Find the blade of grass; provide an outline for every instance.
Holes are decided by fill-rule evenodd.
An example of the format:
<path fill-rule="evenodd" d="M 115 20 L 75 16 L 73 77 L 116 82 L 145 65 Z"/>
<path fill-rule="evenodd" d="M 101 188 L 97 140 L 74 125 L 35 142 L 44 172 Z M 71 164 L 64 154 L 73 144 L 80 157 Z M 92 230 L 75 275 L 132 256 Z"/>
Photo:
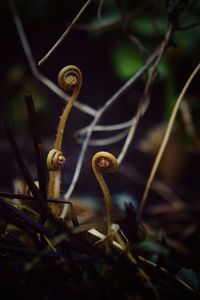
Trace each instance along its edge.
<path fill-rule="evenodd" d="M 44 156 L 42 144 L 40 135 L 38 123 L 36 117 L 35 109 L 33 101 L 33 99 L 30 93 L 25 94 L 26 103 L 27 107 L 30 121 L 34 144 L 36 159 L 37 167 L 37 171 L 39 183 L 39 187 L 42 194 L 45 199 L 47 198 L 46 182 L 45 165 L 44 160 Z"/>
<path fill-rule="evenodd" d="M 35 197 L 27 195 L 22 194 L 18 194 L 7 192 L 0 192 L 0 197 L 2 197 L 12 199 L 17 199 L 26 201 L 30 201 L 35 200 Z M 48 198 L 47 201 L 53 203 L 57 202 L 55 203 L 71 204 L 71 202 L 55 198 L 51 199 L 52 198 Z"/>
<path fill-rule="evenodd" d="M 79 222 L 75 211 L 73 206 L 71 202 L 59 199 L 53 198 L 55 199 L 49 199 L 48 197 L 47 202 L 53 203 L 57 203 L 66 204 L 70 205 L 71 211 L 71 220 L 73 224 L 74 228 L 75 227 L 79 226 Z M 24 201 L 32 201 L 36 199 L 32 196 L 20 194 L 11 193 L 7 192 L 0 192 L 0 197 L 11 199 L 18 199 Z"/>
<path fill-rule="evenodd" d="M 14 136 L 8 124 L 6 123 L 5 122 L 5 126 L 9 142 L 13 151 L 13 153 L 20 169 L 25 180 L 31 192 L 37 201 L 40 209 L 41 217 L 42 221 L 44 221 L 46 219 L 50 212 L 49 211 L 45 200 L 40 192 L 40 191 L 34 183 L 34 182 L 26 166 L 25 165 L 24 161 L 17 144 L 15 140 Z"/>
<path fill-rule="evenodd" d="M 153 181 L 164 152 L 165 150 L 170 136 L 175 120 L 178 110 L 186 92 L 192 81 L 200 69 L 200 62 L 195 68 L 189 77 L 182 90 L 176 102 L 169 120 L 165 134 L 161 145 L 155 160 L 148 180 L 144 191 L 141 203 L 139 209 L 137 217 L 137 221 L 139 222 L 141 218 L 146 200 Z"/>
<path fill-rule="evenodd" d="M 73 27 L 77 22 L 83 13 L 91 2 L 93 0 L 87 0 L 86 2 L 80 10 L 76 16 L 68 27 L 65 31 L 57 41 L 48 52 L 38 63 L 38 66 L 41 66 L 44 62 L 48 61 L 47 60 L 50 56 L 58 47 L 64 40 L 67 36 Z"/>
<path fill-rule="evenodd" d="M 26 227 L 28 225 L 36 231 L 38 232 L 46 235 L 49 236 L 49 233 L 44 227 L 29 216 L 24 213 L 20 210 L 16 208 L 2 199 L 0 199 L 0 208 L 1 206 L 0 214 L 2 219 L 9 219 L 13 225 L 16 221 L 14 217 L 17 217 L 17 220 L 20 221 L 24 221 L 26 223 Z M 19 226 L 19 222 L 17 222 L 18 223 Z M 24 228 L 24 227 L 22 228 L 23 230 Z M 22 222 L 21 223 L 22 226 Z M 19 227 L 21 228 L 21 226 Z"/>

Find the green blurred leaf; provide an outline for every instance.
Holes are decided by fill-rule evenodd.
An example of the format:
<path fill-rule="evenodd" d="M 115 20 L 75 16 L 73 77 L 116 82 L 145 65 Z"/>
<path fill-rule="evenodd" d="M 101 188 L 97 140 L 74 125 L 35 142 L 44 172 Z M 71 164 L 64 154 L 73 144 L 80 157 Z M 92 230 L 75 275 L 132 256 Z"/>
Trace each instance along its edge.
<path fill-rule="evenodd" d="M 192 287 L 196 289 L 198 289 L 199 285 L 197 277 L 195 273 L 192 269 L 182 268 L 176 275 L 176 277 L 180 279 Z"/>
<path fill-rule="evenodd" d="M 157 254 L 152 254 L 149 259 L 154 263 L 157 264 L 159 259 L 159 255 Z"/>
<path fill-rule="evenodd" d="M 140 67 L 142 66 L 142 62 L 140 57 L 138 53 L 131 44 L 123 42 L 116 47 L 115 47 L 112 54 L 112 62 L 117 75 L 121 80 L 126 80 L 130 78 L 133 74 L 137 72 Z"/>
<path fill-rule="evenodd" d="M 165 80 L 169 80 L 169 77 L 171 73 L 170 70 L 168 63 L 166 61 L 162 60 L 158 67 L 159 74 L 161 77 L 162 78 Z"/>
<path fill-rule="evenodd" d="M 130 23 L 131 28 L 136 32 L 141 35 L 148 37 L 149 37 L 156 34 L 154 33 L 161 35 L 162 33 L 163 35 L 166 30 L 167 26 L 166 19 L 164 18 L 155 18 L 154 20 L 148 16 L 142 16 L 138 18 L 134 18 Z"/>
<path fill-rule="evenodd" d="M 137 245 L 137 247 L 141 250 L 145 251 L 149 253 L 164 255 L 168 255 L 169 254 L 169 250 L 165 247 L 164 246 L 159 244 L 158 242 L 148 239 L 146 239 L 146 240 Z"/>

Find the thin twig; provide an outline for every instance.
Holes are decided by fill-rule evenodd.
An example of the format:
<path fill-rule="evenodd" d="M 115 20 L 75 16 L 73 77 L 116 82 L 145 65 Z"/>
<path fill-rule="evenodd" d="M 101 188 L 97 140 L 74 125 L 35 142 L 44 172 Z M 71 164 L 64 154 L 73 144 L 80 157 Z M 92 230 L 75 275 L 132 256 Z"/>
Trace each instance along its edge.
<path fill-rule="evenodd" d="M 56 85 L 46 77 L 39 72 L 32 53 L 28 42 L 24 31 L 23 26 L 18 13 L 14 4 L 13 0 L 9 0 L 10 11 L 11 11 L 16 28 L 22 45 L 24 51 L 33 74 L 37 79 L 39 81 L 46 86 L 53 92 L 61 98 L 67 102 L 69 101 L 69 96 L 65 93 Z M 83 112 L 84 112 L 92 116 L 96 115 L 96 110 L 95 110 L 87 105 L 81 103 L 76 101 L 74 105 L 76 107 Z"/>
<path fill-rule="evenodd" d="M 142 117 L 143 116 L 147 109 L 149 104 L 149 100 L 147 99 L 144 103 L 140 103 L 136 115 L 129 121 L 119 124 L 103 126 L 97 126 L 96 125 L 92 132 L 96 131 L 100 131 L 104 130 L 105 131 L 118 130 L 124 128 L 125 128 L 125 130 L 122 132 L 118 134 L 108 138 L 100 139 L 90 140 L 89 145 L 94 146 L 103 146 L 112 144 L 118 142 L 122 139 L 127 136 L 127 130 L 126 128 L 130 126 L 131 124 L 131 129 L 129 132 L 129 136 L 133 129 L 135 131 L 139 120 L 138 117 L 138 113 L 140 113 Z M 122 150 L 119 156 L 125 157 L 124 156 L 126 152 L 125 148 L 126 149 L 128 145 L 124 145 Z M 89 127 L 86 127 L 79 131 L 79 134 L 87 132 Z M 80 138 L 77 138 L 77 142 L 82 143 L 84 140 Z M 121 158 L 118 157 L 118 161 L 122 162 L 121 161 Z M 126 141 L 125 144 L 127 143 Z"/>
<path fill-rule="evenodd" d="M 190 29 L 195 27 L 200 26 L 200 22 L 195 22 L 195 23 L 182 27 L 180 27 L 176 28 L 176 31 L 182 31 Z"/>
<path fill-rule="evenodd" d="M 104 132 L 111 131 L 116 131 L 129 128 L 134 122 L 135 119 L 136 121 L 136 115 L 134 115 L 134 116 L 131 120 L 121 123 L 109 125 L 96 125 L 93 130 L 93 132 L 97 132 L 106 131 Z M 88 132 L 89 128 L 89 126 L 82 128 L 78 130 L 74 133 L 75 138 L 76 137 L 84 135 Z M 142 114 L 144 114 L 147 108 L 147 106 L 148 102 L 144 102 L 141 108 L 142 112 Z"/>
<path fill-rule="evenodd" d="M 91 146 L 104 146 L 113 144 L 118 142 L 125 138 L 127 136 L 128 130 L 126 129 L 121 132 L 110 137 L 101 139 L 90 139 L 90 140 L 88 145 Z M 78 138 L 75 140 L 79 143 L 83 143 L 84 140 L 82 138 Z"/>
<path fill-rule="evenodd" d="M 132 121 L 132 124 L 128 134 L 125 142 L 119 155 L 118 156 L 118 160 L 119 164 L 121 164 L 127 152 L 133 138 L 140 120 L 142 116 L 143 116 L 147 109 L 149 105 L 149 97 L 146 97 L 144 104 L 143 102 L 140 102 L 138 108 L 138 109 L 136 114 Z"/>
<path fill-rule="evenodd" d="M 184 86 L 178 98 L 174 107 L 169 121 L 167 127 L 163 140 L 155 160 L 148 180 L 144 191 L 141 203 L 139 209 L 137 217 L 137 221 L 139 222 L 141 218 L 145 203 L 150 189 L 154 178 L 166 147 L 172 130 L 177 113 L 184 96 L 193 79 L 200 69 L 200 64 L 198 64 L 195 68 L 187 81 Z"/>
<path fill-rule="evenodd" d="M 144 97 L 149 94 L 148 93 L 151 85 L 156 75 L 156 70 L 160 61 L 162 58 L 167 46 L 172 35 L 174 29 L 173 24 L 170 23 L 168 26 L 166 34 L 163 41 L 162 41 L 160 46 L 158 49 L 158 55 L 155 62 L 152 67 L 151 71 L 148 77 L 145 87 L 143 97 Z"/>
<path fill-rule="evenodd" d="M 132 118 L 131 120 L 121 123 L 110 125 L 98 125 L 94 127 L 93 132 L 98 131 L 115 131 L 125 129 L 131 126 L 132 122 Z M 89 126 L 82 128 L 76 131 L 74 134 L 75 137 L 84 135 L 88 132 L 89 128 Z"/>
<path fill-rule="evenodd" d="M 102 111 L 102 114 L 112 105 L 122 97 L 128 90 L 146 71 L 149 67 L 153 63 L 156 58 L 158 54 L 156 50 L 148 59 L 147 61 L 136 74 L 135 74 L 119 89 L 105 104 Z"/>
<path fill-rule="evenodd" d="M 126 140 L 122 149 L 118 157 L 119 164 L 120 163 L 121 163 L 125 156 L 127 152 L 135 134 L 138 125 L 141 118 L 144 114 L 145 112 L 144 107 L 148 108 L 149 102 L 149 98 L 148 94 L 152 83 L 155 76 L 156 69 L 163 55 L 169 40 L 173 31 L 173 28 L 171 24 L 170 24 L 167 31 L 164 39 L 162 43 L 161 44 L 160 48 L 158 48 L 158 54 L 156 59 L 153 65 L 145 86 L 142 98 L 140 101 L 136 115 L 135 120 L 133 118 L 133 122 L 128 134 Z"/>
<path fill-rule="evenodd" d="M 100 21 L 101 21 L 102 15 L 102 11 L 104 3 L 105 0 L 100 0 L 99 3 L 97 12 L 97 16 Z"/>
<path fill-rule="evenodd" d="M 73 27 L 77 22 L 83 13 L 91 2 L 93 0 L 87 0 L 86 2 L 76 16 L 68 27 L 65 31 L 61 36 L 59 39 L 48 52 L 38 63 L 38 66 L 41 66 L 44 62 L 48 61 L 47 60 L 53 52 L 57 49 L 67 36 Z"/>
<path fill-rule="evenodd" d="M 132 34 L 133 33 L 128 32 L 127 35 L 129 39 L 133 44 L 137 46 L 140 53 L 142 56 L 142 54 L 146 56 L 149 55 L 149 51 L 146 48 L 142 43 L 139 38 Z"/>
<path fill-rule="evenodd" d="M 96 22 L 93 24 L 79 24 L 75 25 L 74 29 L 76 29 L 82 31 L 88 31 L 107 30 L 111 30 L 121 26 L 122 20 L 122 16 L 120 15 L 118 16 L 110 21 L 110 20 L 97 23 Z M 136 16 L 144 10 L 149 6 L 151 5 L 151 1 L 150 0 L 146 0 L 146 1 L 137 7 L 126 14 L 127 21 L 135 16 Z"/>

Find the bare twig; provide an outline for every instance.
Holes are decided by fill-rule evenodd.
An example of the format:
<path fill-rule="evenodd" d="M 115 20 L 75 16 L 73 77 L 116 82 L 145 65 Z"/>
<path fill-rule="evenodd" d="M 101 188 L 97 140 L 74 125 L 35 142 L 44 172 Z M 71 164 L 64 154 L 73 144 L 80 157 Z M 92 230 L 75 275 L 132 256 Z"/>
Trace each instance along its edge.
<path fill-rule="evenodd" d="M 100 139 L 90 140 L 89 145 L 96 146 L 111 145 L 109 144 L 115 143 L 127 136 L 127 127 L 131 125 L 131 130 L 130 128 L 129 134 L 130 135 L 130 132 L 134 131 L 135 132 L 137 125 L 139 121 L 139 113 L 142 117 L 143 116 L 147 109 L 149 104 L 149 98 L 146 98 L 147 101 L 144 102 L 139 104 L 137 112 L 131 120 L 132 121 L 125 122 L 121 124 L 117 124 L 108 126 L 95 126 L 94 131 L 93 129 L 94 132 L 96 127 L 97 131 L 101 131 L 103 129 L 106 131 L 123 129 L 124 128 L 123 132 L 108 138 Z M 125 144 L 118 158 L 118 161 L 121 162 L 121 158 L 125 156 L 127 146 L 125 141 Z M 80 139 L 77 139 L 78 142 L 82 142 L 83 140 L 79 138 Z M 85 128 L 88 130 L 88 127 Z M 131 133 L 132 136 L 134 134 L 132 133 Z M 128 141 L 130 140 L 127 137 Z"/>
<path fill-rule="evenodd" d="M 93 132 L 98 131 L 113 131 L 125 129 L 131 126 L 132 122 L 132 118 L 131 120 L 121 123 L 110 125 L 98 125 L 94 127 Z M 82 128 L 76 131 L 74 134 L 75 137 L 84 135 L 88 132 L 89 128 L 89 126 Z"/>
<path fill-rule="evenodd" d="M 132 34 L 133 33 L 128 32 L 127 35 L 130 41 L 137 46 L 139 50 L 141 55 L 143 54 L 146 55 L 144 56 L 149 55 L 149 51 L 147 49 L 142 43 L 139 38 Z"/>
<path fill-rule="evenodd" d="M 110 21 L 110 20 L 96 23 L 92 24 L 88 23 L 84 24 L 83 23 L 79 23 L 73 28 L 79 31 L 93 31 L 110 30 L 115 29 L 119 27 L 120 27 L 121 18 L 120 17 L 116 17 L 114 20 Z"/>
<path fill-rule="evenodd" d="M 127 136 L 128 130 L 126 129 L 124 130 L 120 133 L 114 135 L 110 137 L 101 139 L 90 139 L 89 144 L 87 145 L 94 146 L 101 146 L 110 145 L 120 141 Z M 82 138 L 78 138 L 75 140 L 79 143 L 82 143 L 83 141 L 83 139 Z"/>
<path fill-rule="evenodd" d="M 156 69 L 163 55 L 169 40 L 173 31 L 173 28 L 171 24 L 170 24 L 167 31 L 164 39 L 161 45 L 158 49 L 158 54 L 156 59 L 153 65 L 145 86 L 142 99 L 140 101 L 136 115 L 135 120 L 133 118 L 133 122 L 128 134 L 125 142 L 120 154 L 119 153 L 118 159 L 119 163 L 121 163 L 125 156 L 127 152 L 135 133 L 138 125 L 141 118 L 144 114 L 149 104 L 149 98 L 148 93 L 154 78 L 155 78 Z"/>
<path fill-rule="evenodd" d="M 139 222 L 142 215 L 143 209 L 150 189 L 154 178 L 166 147 L 173 127 L 176 116 L 182 100 L 187 90 L 195 76 L 199 71 L 200 69 L 200 64 L 198 64 L 189 77 L 182 90 L 178 98 L 174 107 L 169 121 L 167 127 L 163 140 L 155 160 L 148 180 L 144 191 L 137 218 L 138 222 Z"/>
<path fill-rule="evenodd" d="M 176 28 L 176 31 L 182 31 L 190 29 L 195 27 L 200 26 L 200 22 L 196 22 L 187 26 L 181 27 Z"/>
<path fill-rule="evenodd" d="M 104 2 L 106 0 L 100 0 L 99 3 L 97 13 L 98 19 L 101 20 L 102 11 Z"/>
<path fill-rule="evenodd" d="M 142 66 L 140 70 L 129 79 L 113 96 L 107 101 L 102 109 L 102 116 L 105 111 L 112 105 L 118 101 L 128 90 L 146 71 L 152 64 L 156 58 L 158 54 L 156 50 L 148 59 L 146 63 Z"/>
<path fill-rule="evenodd" d="M 147 80 L 144 91 L 143 95 L 144 99 L 148 94 L 150 87 L 156 75 L 156 70 L 160 61 L 162 58 L 168 44 L 173 32 L 174 28 L 173 29 L 173 24 L 170 23 L 167 30 L 166 34 L 163 41 L 162 41 L 160 46 L 158 49 L 158 55 L 156 59 L 156 60 L 153 65 L 150 73 Z"/>
<path fill-rule="evenodd" d="M 76 16 L 68 27 L 65 31 L 61 36 L 59 39 L 48 52 L 38 63 L 38 66 L 42 65 L 43 63 L 47 61 L 47 60 L 50 56 L 58 47 L 64 40 L 67 36 L 73 27 L 77 22 L 83 13 L 91 2 L 93 0 L 87 0 L 86 2 Z"/>
<path fill-rule="evenodd" d="M 75 26 L 74 28 L 78 30 L 85 31 L 107 30 L 110 30 L 119 27 L 121 27 L 122 19 L 122 15 L 118 16 L 113 20 L 105 22 L 106 21 L 93 24 L 80 24 L 80 23 L 76 25 Z M 149 0 L 146 1 L 131 11 L 126 13 L 126 17 L 128 21 L 132 17 L 136 16 L 144 10 L 149 6 L 151 5 L 151 1 Z"/>
<path fill-rule="evenodd" d="M 29 45 L 24 31 L 23 26 L 15 6 L 13 0 L 10 0 L 9 2 L 11 13 L 12 13 L 16 28 L 23 48 L 28 61 L 32 72 L 35 77 L 52 91 L 62 99 L 66 101 L 69 101 L 69 96 L 64 93 L 61 89 L 46 77 L 39 72 Z M 81 103 L 76 101 L 74 105 L 75 106 L 82 111 L 92 116 L 94 116 L 96 112 L 95 110 L 87 105 Z"/>
<path fill-rule="evenodd" d="M 138 108 L 137 112 L 135 117 L 133 118 L 131 127 L 127 136 L 126 140 L 118 157 L 118 160 L 119 164 L 121 163 L 125 156 L 127 152 L 133 138 L 140 120 L 142 116 L 143 116 L 147 109 L 149 105 L 149 97 L 146 97 L 144 102 L 140 102 Z"/>

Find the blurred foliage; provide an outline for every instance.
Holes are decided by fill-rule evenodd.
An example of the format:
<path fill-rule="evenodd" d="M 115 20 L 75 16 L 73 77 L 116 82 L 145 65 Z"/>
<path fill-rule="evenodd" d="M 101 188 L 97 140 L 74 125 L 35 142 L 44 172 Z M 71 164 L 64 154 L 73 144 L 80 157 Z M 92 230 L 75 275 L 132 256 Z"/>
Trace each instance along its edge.
<path fill-rule="evenodd" d="M 102 43 L 108 43 L 108 54 L 110 58 L 110 62 L 116 75 L 119 80 L 124 81 L 128 79 L 139 69 L 146 59 L 148 53 L 152 53 L 159 44 L 164 36 L 168 23 L 168 15 L 166 7 L 166 1 L 145 0 L 141 1 L 123 0 L 103 0 L 105 1 L 94 0 L 90 5 L 88 9 L 81 18 L 80 23 L 88 25 L 88 35 L 92 40 L 97 39 L 101 39 Z M 165 117 L 168 118 L 175 100 L 180 89 L 178 88 L 183 84 L 182 77 L 179 73 L 180 65 L 183 69 L 183 75 L 194 66 L 197 61 L 200 48 L 198 41 L 199 33 L 199 25 L 187 30 L 175 32 L 173 40 L 175 49 L 171 52 L 167 53 L 165 59 L 163 59 L 158 69 L 160 77 L 164 83 L 164 88 L 163 101 L 165 101 Z M 33 26 L 44 26 L 49 35 L 54 26 L 62 22 L 66 27 L 82 6 L 84 1 L 80 0 L 76 1 L 65 1 L 63 0 L 58 3 L 47 0 L 35 1 L 15 0 L 23 20 Z M 185 10 L 181 15 L 180 22 L 181 27 L 187 26 L 199 21 L 200 9 L 199 1 L 190 0 Z M 131 40 L 131 36 L 139 41 L 147 52 L 143 53 L 138 45 Z M 66 29 L 62 26 L 62 30 Z M 49 36 L 50 41 L 52 36 Z"/>
<path fill-rule="evenodd" d="M 176 275 L 176 277 L 182 280 L 186 283 L 193 287 L 193 288 L 198 289 L 199 287 L 198 279 L 194 271 L 191 269 L 182 268 Z"/>
<path fill-rule="evenodd" d="M 10 91 L 10 103 L 7 107 L 6 114 L 9 120 L 12 120 L 13 126 L 22 128 L 27 125 L 27 112 L 24 106 L 24 92 L 30 92 L 34 95 L 35 107 L 38 114 L 44 114 L 48 107 L 48 102 L 46 96 L 42 90 L 32 77 L 27 76 L 27 71 L 22 64 L 17 64 L 11 66 L 7 73 L 6 79 L 8 84 L 8 87 Z"/>
<path fill-rule="evenodd" d="M 113 50 L 111 58 L 117 75 L 121 80 L 126 80 L 130 78 L 133 74 L 137 72 L 142 65 L 142 63 L 141 59 L 137 50 L 133 48 L 131 44 L 127 42 L 124 42 L 119 45 L 116 46 Z"/>
<path fill-rule="evenodd" d="M 136 247 L 142 251 L 153 254 L 162 255 L 168 255 L 169 253 L 169 249 L 168 249 L 162 245 L 158 242 L 152 239 L 147 238 L 147 239 L 143 241 L 139 244 Z"/>
<path fill-rule="evenodd" d="M 110 53 L 110 60 L 117 77 L 122 81 L 128 80 L 131 76 L 137 72 L 146 59 L 148 53 L 152 53 L 162 40 L 166 31 L 168 24 L 168 15 L 166 7 L 166 1 L 118 1 L 108 1 L 104 0 L 100 12 L 100 19 L 92 15 L 88 24 L 88 31 L 93 39 L 102 36 L 102 42 L 104 42 L 103 37 L 106 36 L 108 40 L 111 39 L 112 43 L 108 45 Z M 198 62 L 200 47 L 198 42 L 199 34 L 199 26 L 195 26 L 185 30 L 179 30 L 174 33 L 173 38 L 173 48 L 164 57 L 158 67 L 158 84 L 161 83 L 163 87 L 163 96 L 161 101 L 165 103 L 164 116 L 167 121 L 168 120 L 180 89 L 189 73 L 194 66 Z M 179 21 L 179 26 L 183 28 L 199 22 L 200 8 L 200 1 L 188 1 L 188 5 L 181 15 Z M 199 102 L 194 101 L 190 104 L 192 112 L 200 108 Z M 95 2 L 99 6 L 99 0 Z M 133 40 L 137 40 L 136 44 Z"/>

